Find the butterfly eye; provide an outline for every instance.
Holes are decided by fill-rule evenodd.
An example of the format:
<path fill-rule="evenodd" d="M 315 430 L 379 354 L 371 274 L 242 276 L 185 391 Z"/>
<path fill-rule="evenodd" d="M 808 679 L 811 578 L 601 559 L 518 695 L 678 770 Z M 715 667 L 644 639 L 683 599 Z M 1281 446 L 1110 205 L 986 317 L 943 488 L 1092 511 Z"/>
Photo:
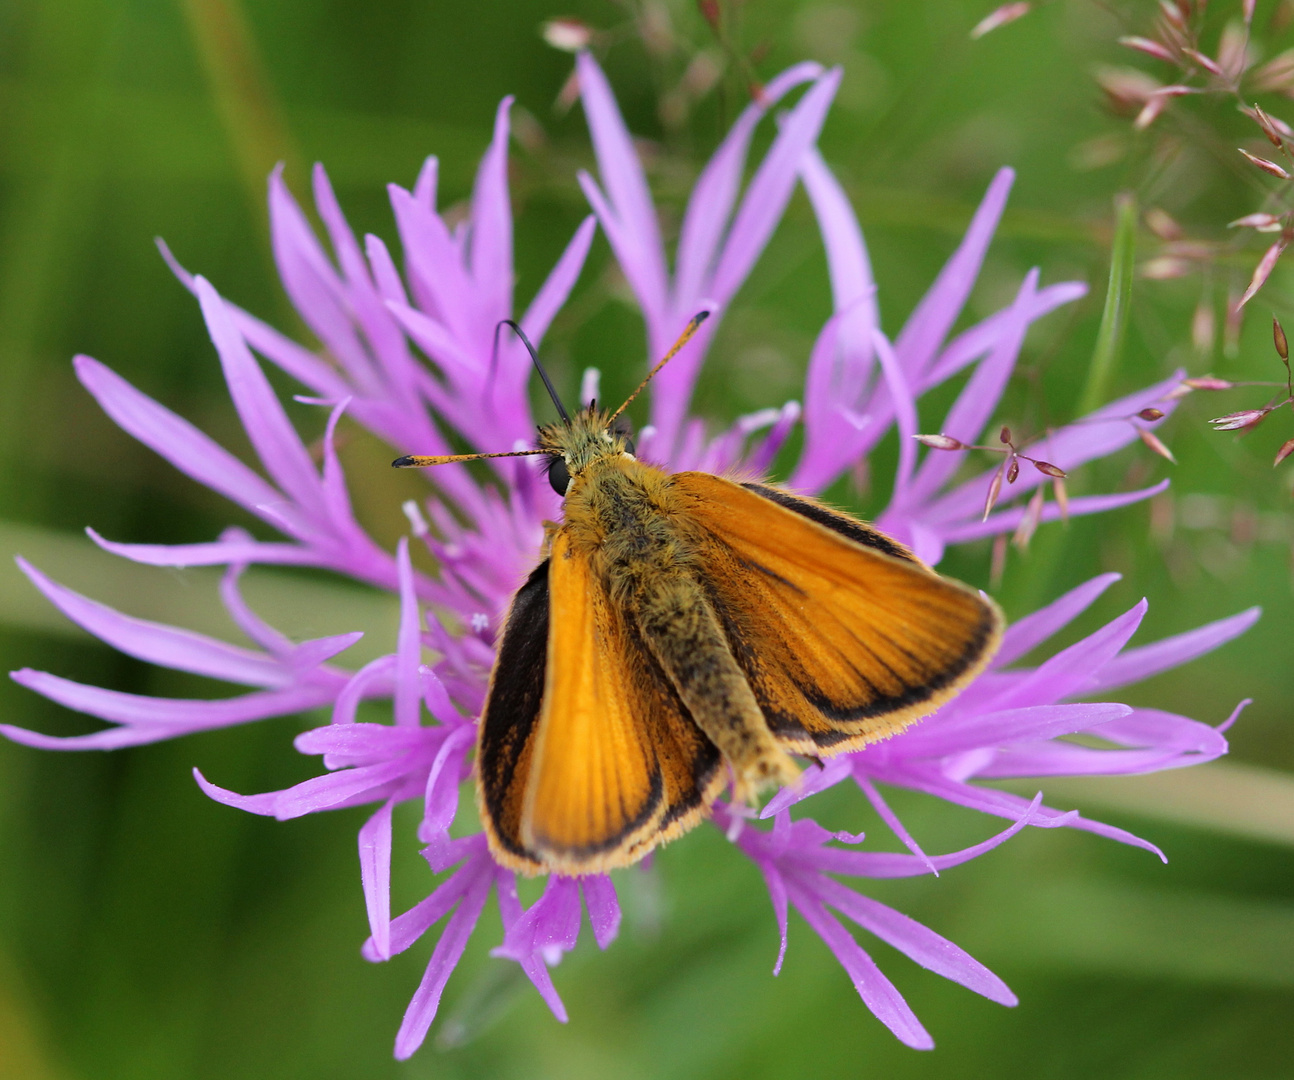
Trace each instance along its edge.
<path fill-rule="evenodd" d="M 612 427 L 613 432 L 621 438 L 625 452 L 631 455 L 635 454 L 635 444 L 632 438 L 632 426 L 627 417 L 622 416 L 617 418 Z"/>
<path fill-rule="evenodd" d="M 548 467 L 548 475 L 551 486 L 559 496 L 565 496 L 571 480 L 570 474 L 565 459 L 560 456 L 553 456 L 550 460 Z"/>

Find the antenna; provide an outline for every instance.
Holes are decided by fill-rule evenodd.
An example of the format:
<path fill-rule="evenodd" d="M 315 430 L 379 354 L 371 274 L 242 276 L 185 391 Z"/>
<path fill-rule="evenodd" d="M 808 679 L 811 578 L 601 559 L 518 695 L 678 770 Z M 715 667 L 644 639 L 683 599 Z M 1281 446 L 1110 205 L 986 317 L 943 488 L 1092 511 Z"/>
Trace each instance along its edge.
<path fill-rule="evenodd" d="M 678 339 L 665 355 L 651 370 L 641 383 L 625 401 L 608 419 L 608 423 L 614 421 L 648 384 L 651 380 L 688 342 L 700 326 L 711 314 L 709 310 L 702 310 L 693 317 Z"/>
<path fill-rule="evenodd" d="M 422 455 L 408 455 L 398 458 L 391 463 L 393 468 L 417 468 L 454 463 L 459 463 L 491 458 L 498 458 L 539 455 L 544 454 L 553 455 L 553 451 L 534 449 L 509 452 L 476 453 L 456 455 L 426 456 Z"/>
<path fill-rule="evenodd" d="M 553 402 L 562 421 L 570 424 L 570 418 L 559 397 L 547 373 L 541 363 L 536 350 L 518 323 L 510 319 L 503 319 L 496 325 L 494 337 L 494 348 L 492 358 L 492 367 L 497 357 L 500 331 L 505 326 L 510 327 L 520 339 L 527 350 Z"/>

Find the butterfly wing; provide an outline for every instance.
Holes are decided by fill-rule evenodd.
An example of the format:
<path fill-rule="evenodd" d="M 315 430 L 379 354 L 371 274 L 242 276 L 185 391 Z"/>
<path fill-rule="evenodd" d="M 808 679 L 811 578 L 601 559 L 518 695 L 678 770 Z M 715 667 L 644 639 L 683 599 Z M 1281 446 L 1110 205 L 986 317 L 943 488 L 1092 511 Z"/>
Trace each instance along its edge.
<path fill-rule="evenodd" d="M 852 750 L 900 731 L 951 697 L 983 668 L 1000 641 L 1002 618 L 996 606 L 965 585 L 940 577 L 893 541 L 864 524 L 810 500 L 758 484 L 748 488 L 706 473 L 680 473 L 671 478 L 691 521 L 700 528 L 703 572 L 712 604 L 775 736 L 789 749 L 816 755 Z"/>
<path fill-rule="evenodd" d="M 611 599 L 588 558 L 572 551 L 568 536 L 559 530 L 542 577 L 543 603 L 538 602 L 539 571 L 522 587 L 510 611 L 481 726 L 479 766 L 482 810 L 496 858 L 522 872 L 593 873 L 632 863 L 658 843 L 687 829 L 697 821 L 721 784 L 718 751 L 689 718 L 671 685 Z M 540 628 L 544 633 L 542 658 L 535 644 Z"/>
<path fill-rule="evenodd" d="M 525 783 L 529 773 L 544 688 L 549 629 L 549 560 L 538 565 L 516 594 L 509 609 L 478 730 L 477 763 L 479 808 L 493 852 L 500 863 L 525 872 L 533 872 L 541 868 L 522 842 L 520 826 Z"/>

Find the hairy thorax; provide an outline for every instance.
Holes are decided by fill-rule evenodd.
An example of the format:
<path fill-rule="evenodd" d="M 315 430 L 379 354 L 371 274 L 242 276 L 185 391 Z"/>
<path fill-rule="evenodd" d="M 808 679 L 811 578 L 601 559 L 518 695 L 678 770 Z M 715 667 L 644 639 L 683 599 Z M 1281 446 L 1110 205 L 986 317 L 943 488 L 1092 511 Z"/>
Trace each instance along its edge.
<path fill-rule="evenodd" d="M 677 495 L 672 491 L 669 475 L 626 456 L 595 462 L 573 481 L 565 503 L 564 529 L 571 538 L 572 548 L 589 557 L 599 577 L 611 587 L 619 601 L 633 601 L 662 581 L 687 576 L 694 558 L 680 519 Z"/>

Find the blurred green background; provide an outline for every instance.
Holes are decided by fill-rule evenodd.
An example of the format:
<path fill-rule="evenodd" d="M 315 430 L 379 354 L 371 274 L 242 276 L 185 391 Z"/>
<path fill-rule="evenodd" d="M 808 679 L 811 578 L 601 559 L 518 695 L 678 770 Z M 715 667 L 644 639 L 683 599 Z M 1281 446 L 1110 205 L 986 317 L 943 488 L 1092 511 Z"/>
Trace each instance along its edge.
<path fill-rule="evenodd" d="M 1290 468 L 1273 473 L 1269 460 L 1294 425 L 1278 417 L 1243 442 L 1207 431 L 1206 417 L 1258 404 L 1264 391 L 1191 397 L 1160 433 L 1178 456 L 1175 468 L 1138 445 L 1075 476 L 1073 492 L 1111 490 L 1173 476 L 1172 495 L 1116 513 L 1043 529 L 1027 552 L 1011 551 L 998 594 L 1017 616 L 1103 569 L 1125 574 L 1069 638 L 1150 596 L 1142 642 L 1262 603 L 1267 614 L 1245 640 L 1124 696 L 1216 723 L 1246 694 L 1257 699 L 1235 729 L 1231 762 L 1161 778 L 1049 784 L 1054 801 L 1131 828 L 1165 848 L 1172 863 L 1080 833 L 1034 831 L 941 878 L 875 884 L 869 891 L 952 938 L 1003 976 L 1022 999 L 1013 1011 L 988 1003 L 865 940 L 938 1041 L 933 1054 L 906 1051 L 866 1012 L 828 951 L 793 915 L 787 968 L 774 980 L 775 925 L 759 875 L 704 829 L 619 880 L 627 926 L 605 956 L 586 941 L 554 974 L 573 1019 L 563 1027 L 488 954 L 498 921 L 488 908 L 426 1047 L 408 1064 L 391 1061 L 391 1042 L 430 945 L 376 967 L 358 957 L 366 929 L 355 850 L 360 809 L 279 824 L 210 803 L 191 782 L 190 767 L 240 792 L 277 788 L 312 775 L 317 764 L 292 752 L 293 721 L 273 722 L 120 753 L 55 755 L 0 743 L 0 1078 L 367 1077 L 1280 1077 L 1294 1075 L 1294 779 Z M 0 661 L 141 693 L 203 697 L 225 688 L 122 658 L 64 623 L 7 562 L 17 550 L 60 580 L 131 612 L 233 637 L 208 573 L 143 570 L 95 553 L 79 531 L 88 524 L 118 541 L 200 541 L 246 518 L 118 432 L 72 378 L 70 356 L 87 351 L 242 454 L 248 453 L 195 305 L 155 254 L 155 235 L 230 298 L 293 333 L 299 330 L 268 259 L 263 176 L 281 158 L 294 191 L 306 196 L 308 162 L 324 161 L 355 228 L 395 239 L 383 185 L 411 183 L 425 154 L 441 156 L 444 205 L 465 198 L 499 98 L 518 95 L 513 171 L 520 299 L 529 298 L 585 211 L 573 174 L 591 161 L 581 112 L 553 107 L 572 64 L 539 38 L 543 19 L 569 14 L 608 31 L 601 54 L 633 131 L 649 139 L 667 232 L 699 166 L 744 98 L 734 66 L 689 110 L 673 94 L 698 48 L 724 59 L 692 2 L 423 0 L 10 0 L 0 5 L 0 551 Z M 1104 110 L 1092 67 L 1132 61 L 1114 38 L 1148 29 L 1155 5 L 1059 0 L 975 42 L 968 35 L 992 0 L 746 0 L 732 39 L 763 77 L 802 57 L 844 65 L 844 84 L 821 141 L 867 229 L 886 330 L 894 334 L 952 248 L 993 171 L 1012 163 L 1020 178 L 967 317 L 997 308 L 1035 263 L 1046 281 L 1087 279 L 1093 294 L 1035 329 L 999 418 L 1029 432 L 1071 418 L 1087 376 L 1108 272 L 1115 193 L 1127 187 L 1212 241 L 1262 193 L 1230 157 L 1254 132 L 1227 106 L 1200 105 L 1175 152 Z M 801 193 L 718 338 L 697 400 L 719 419 L 796 396 L 810 344 L 830 308 L 821 244 Z M 1190 337 L 1202 295 L 1219 322 L 1227 288 L 1243 288 L 1260 247 L 1175 282 L 1139 281 L 1111 394 L 1134 389 L 1180 366 L 1229 378 L 1280 378 L 1266 319 L 1291 309 L 1291 281 L 1278 272 L 1255 302 L 1235 348 Z M 601 365 L 610 397 L 641 370 L 641 324 L 599 238 L 577 293 L 545 346 L 568 393 L 586 364 Z M 259 572 L 248 590 L 261 611 L 297 635 L 367 627 L 375 650 L 394 635 L 390 601 L 318 575 Z M 353 496 L 377 536 L 393 545 L 416 480 L 390 471 L 385 447 L 351 428 L 344 453 Z M 928 851 L 978 841 L 997 823 L 916 799 L 894 801 Z M 4 680 L 0 687 L 3 720 L 59 734 L 88 730 L 87 722 Z M 395 894 L 402 907 L 427 893 L 408 815 L 397 821 Z M 831 824 L 885 835 L 859 801 L 838 790 L 820 804 Z M 891 443 L 876 456 L 872 484 L 832 492 L 864 512 L 883 506 Z M 1263 0 L 1257 22 L 1267 56 L 1294 44 L 1282 8 Z M 989 580 L 988 544 L 953 553 L 946 568 L 979 585 Z"/>

